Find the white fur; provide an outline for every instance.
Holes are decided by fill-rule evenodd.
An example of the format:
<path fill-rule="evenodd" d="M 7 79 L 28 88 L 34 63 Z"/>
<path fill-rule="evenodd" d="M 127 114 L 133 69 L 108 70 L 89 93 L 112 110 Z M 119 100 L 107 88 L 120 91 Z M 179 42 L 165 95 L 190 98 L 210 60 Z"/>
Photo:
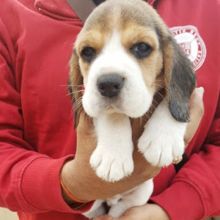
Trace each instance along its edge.
<path fill-rule="evenodd" d="M 90 209 L 89 211 L 83 213 L 83 215 L 90 219 L 93 219 L 95 217 L 106 214 L 105 212 L 106 212 L 104 207 L 103 206 L 103 202 L 104 204 L 105 200 L 96 200 L 93 205 Z"/>
<path fill-rule="evenodd" d="M 113 196 L 113 199 L 107 200 L 107 204 L 111 207 L 108 214 L 111 216 L 116 218 L 120 216 L 127 210 L 135 206 L 140 206 L 146 204 L 150 197 L 153 191 L 153 181 L 154 180 L 150 179 L 149 180 L 126 192 L 121 195 L 117 195 L 115 201 Z"/>
<path fill-rule="evenodd" d="M 133 150 L 133 144 L 131 134 L 131 127 L 129 119 L 126 115 L 118 114 L 113 114 L 102 113 L 99 117 L 95 119 L 95 126 L 97 138 L 97 146 L 91 156 L 90 161 L 91 166 L 95 169 L 97 175 L 104 180 L 112 182 L 117 181 L 131 174 L 134 168 L 132 156 Z"/>
<path fill-rule="evenodd" d="M 108 213 L 108 215 L 112 216 L 112 217 L 116 218 L 120 216 L 127 210 L 135 206 L 139 206 L 147 203 L 153 191 L 153 181 L 154 180 L 150 179 L 149 180 L 126 192 L 121 194 L 119 194 L 105 201 L 103 200 L 96 200 L 92 208 L 87 212 L 83 214 L 89 218 L 94 218 L 95 216 L 99 216 L 105 214 L 105 210 L 102 203 L 106 202 L 111 207 Z"/>
<path fill-rule="evenodd" d="M 170 165 L 173 161 L 179 161 L 182 157 L 184 150 L 184 136 L 186 128 L 187 123 L 182 123 L 175 120 L 172 116 L 168 108 L 168 105 L 166 99 L 164 99 L 157 108 L 145 126 L 145 130 L 140 138 L 138 143 L 138 147 L 145 157 L 147 161 L 149 161 L 152 165 L 161 166 L 161 167 Z"/>

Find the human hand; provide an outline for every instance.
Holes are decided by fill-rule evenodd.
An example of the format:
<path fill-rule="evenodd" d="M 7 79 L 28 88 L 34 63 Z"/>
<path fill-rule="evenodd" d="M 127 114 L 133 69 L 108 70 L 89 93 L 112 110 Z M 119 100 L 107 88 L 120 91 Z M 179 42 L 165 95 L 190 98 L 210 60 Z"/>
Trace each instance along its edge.
<path fill-rule="evenodd" d="M 64 166 L 62 170 L 61 175 L 62 180 L 67 188 L 71 191 L 73 195 L 80 200 L 87 201 L 98 199 L 104 199 L 112 197 L 112 196 L 128 190 L 150 178 L 154 177 L 160 170 L 160 168 L 154 167 L 149 164 L 137 150 L 134 151 L 134 162 L 135 166 L 134 171 L 132 175 L 118 182 L 112 183 L 106 182 L 97 177 L 91 167 L 89 161 L 90 157 L 96 146 L 96 141 L 93 124 L 91 120 L 86 117 L 85 114 L 81 114 L 80 120 L 77 129 L 77 151 L 74 160 L 68 161 Z M 185 138 L 185 142 L 188 143 L 194 135 L 199 125 L 199 123 L 203 115 L 204 110 L 202 98 L 203 94 L 203 89 L 200 88 L 195 90 L 192 96 L 190 104 L 190 117 L 191 119 L 186 132 Z M 133 134 L 135 140 L 140 134 L 140 130 L 139 133 Z M 137 129 L 133 129 L 133 132 L 139 130 Z M 137 127 L 139 127 L 137 122 Z"/>
<path fill-rule="evenodd" d="M 91 201 L 97 199 L 104 199 L 112 197 L 112 196 L 126 191 L 155 176 L 159 172 L 160 168 L 154 167 L 149 164 L 137 150 L 135 150 L 134 155 L 134 160 L 135 166 L 132 175 L 120 181 L 112 183 L 103 181 L 103 180 L 96 176 L 95 172 L 90 166 L 89 160 L 92 153 L 96 146 L 96 141 L 93 124 L 91 120 L 83 112 L 80 117 L 79 122 L 77 129 L 77 151 L 74 160 L 68 161 L 64 166 L 61 172 L 61 177 L 63 183 L 74 196 L 80 201 Z"/>
<path fill-rule="evenodd" d="M 195 134 L 200 124 L 202 118 L 204 114 L 204 106 L 203 102 L 204 88 L 202 87 L 198 88 L 196 88 L 192 94 L 190 101 L 190 121 L 188 124 L 185 135 L 184 139 L 187 147 L 187 145 L 191 140 Z"/>
<path fill-rule="evenodd" d="M 148 204 L 141 206 L 132 208 L 126 211 L 121 217 L 117 218 L 113 218 L 110 216 L 104 215 L 106 216 L 101 216 L 94 219 L 96 220 L 137 220 L 135 219 L 142 220 L 170 220 L 169 215 L 165 212 L 166 211 L 156 204 Z"/>

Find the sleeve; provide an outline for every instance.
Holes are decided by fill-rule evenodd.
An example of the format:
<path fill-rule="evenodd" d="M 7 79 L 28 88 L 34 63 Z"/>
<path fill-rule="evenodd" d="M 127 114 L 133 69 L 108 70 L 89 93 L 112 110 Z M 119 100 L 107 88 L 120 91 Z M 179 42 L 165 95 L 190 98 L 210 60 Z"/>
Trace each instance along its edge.
<path fill-rule="evenodd" d="M 15 54 L 12 41 L 0 17 L 0 206 L 8 208 L 15 211 L 32 212 L 42 212 L 54 210 L 55 211 L 69 213 L 73 213 L 80 212 L 70 208 L 65 202 L 62 195 L 59 178 L 60 178 L 60 171 L 66 160 L 70 158 L 70 156 L 58 159 L 53 159 L 45 155 L 40 154 L 34 151 L 32 147 L 23 138 L 24 134 L 23 129 L 22 110 L 19 91 L 16 87 L 15 75 L 13 66 Z"/>
<path fill-rule="evenodd" d="M 172 183 L 170 187 L 160 194 L 152 198 L 152 201 L 157 204 L 164 208 L 172 220 L 190 220 L 201 219 L 205 217 L 212 216 L 220 215 L 220 207 L 219 203 L 220 193 L 220 174 L 219 170 L 220 160 L 220 104 L 219 102 L 215 118 L 213 122 L 206 141 L 201 152 L 197 154 L 193 154 L 190 159 L 180 170 L 177 174 Z"/>

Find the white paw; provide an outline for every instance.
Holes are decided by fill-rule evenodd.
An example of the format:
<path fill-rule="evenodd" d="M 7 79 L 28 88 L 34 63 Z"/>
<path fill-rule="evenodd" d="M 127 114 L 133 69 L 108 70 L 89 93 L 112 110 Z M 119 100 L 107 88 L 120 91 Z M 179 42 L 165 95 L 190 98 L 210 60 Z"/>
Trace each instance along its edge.
<path fill-rule="evenodd" d="M 127 210 L 133 207 L 140 206 L 146 204 L 151 195 L 153 191 L 153 181 L 154 180 L 150 179 L 141 184 L 136 186 L 136 187 L 125 192 L 121 194 L 119 194 L 107 200 L 107 203 L 110 208 L 108 214 L 114 218 L 118 218 L 119 217 Z"/>
<path fill-rule="evenodd" d="M 118 204 L 111 207 L 108 213 L 108 215 L 114 218 L 119 218 L 127 209 L 127 208 L 125 204 L 121 202 L 118 203 Z"/>
<path fill-rule="evenodd" d="M 102 215 L 107 214 L 106 211 L 106 210 L 103 204 L 104 204 L 105 201 L 103 200 L 96 200 L 93 205 L 88 211 L 83 213 L 83 215 L 90 219 L 94 219 L 94 218 L 99 216 Z"/>
<path fill-rule="evenodd" d="M 155 135 L 150 132 L 147 131 L 139 140 L 138 146 L 139 150 L 144 156 L 147 161 L 153 165 L 156 166 L 162 167 L 170 165 L 170 164 L 181 160 L 184 152 L 184 143 L 183 136 L 176 134 L 174 134 L 167 132 L 160 134 Z"/>
<path fill-rule="evenodd" d="M 162 167 L 170 165 L 172 163 L 176 163 L 181 160 L 184 150 L 185 145 L 184 142 L 184 136 L 187 124 L 187 123 L 178 122 L 172 117 L 168 109 L 167 103 L 165 99 L 157 108 L 145 126 L 145 129 L 143 133 L 138 142 L 138 146 L 139 150 L 143 154 L 147 161 L 153 165 Z"/>
<path fill-rule="evenodd" d="M 106 201 L 108 206 L 110 207 L 114 205 L 117 205 L 118 203 L 122 198 L 122 194 L 118 194 L 114 196 L 107 200 Z"/>
<path fill-rule="evenodd" d="M 132 154 L 127 155 L 125 154 L 123 155 L 118 152 L 107 152 L 101 147 L 97 147 L 92 154 L 90 159 L 90 163 L 92 167 L 96 172 L 97 176 L 104 180 L 109 182 L 113 182 L 118 181 L 129 175 L 133 172 L 134 166 L 132 156 Z"/>

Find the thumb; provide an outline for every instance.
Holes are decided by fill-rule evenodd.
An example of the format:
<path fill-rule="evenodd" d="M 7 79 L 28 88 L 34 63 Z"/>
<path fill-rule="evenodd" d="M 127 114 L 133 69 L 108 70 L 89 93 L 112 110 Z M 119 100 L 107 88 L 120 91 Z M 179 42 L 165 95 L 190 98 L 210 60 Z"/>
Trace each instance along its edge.
<path fill-rule="evenodd" d="M 202 118 L 204 114 L 204 108 L 203 99 L 204 89 L 201 87 L 195 89 L 191 97 L 190 104 L 190 121 L 187 126 L 187 128 L 184 139 L 185 139 L 185 143 L 188 144 L 191 140 L 196 132 L 200 124 Z"/>
<path fill-rule="evenodd" d="M 79 122 L 77 128 L 77 133 L 79 134 L 83 133 L 84 135 L 87 134 L 92 134 L 90 133 L 94 131 L 94 127 L 92 118 L 89 117 L 85 112 L 81 112 L 79 118 Z"/>
<path fill-rule="evenodd" d="M 191 95 L 190 106 L 190 115 L 192 119 L 197 118 L 198 120 L 199 121 L 202 117 L 204 113 L 204 105 L 203 101 L 204 89 L 203 87 L 198 87 L 200 88 L 196 88 L 193 92 L 192 97 Z"/>

